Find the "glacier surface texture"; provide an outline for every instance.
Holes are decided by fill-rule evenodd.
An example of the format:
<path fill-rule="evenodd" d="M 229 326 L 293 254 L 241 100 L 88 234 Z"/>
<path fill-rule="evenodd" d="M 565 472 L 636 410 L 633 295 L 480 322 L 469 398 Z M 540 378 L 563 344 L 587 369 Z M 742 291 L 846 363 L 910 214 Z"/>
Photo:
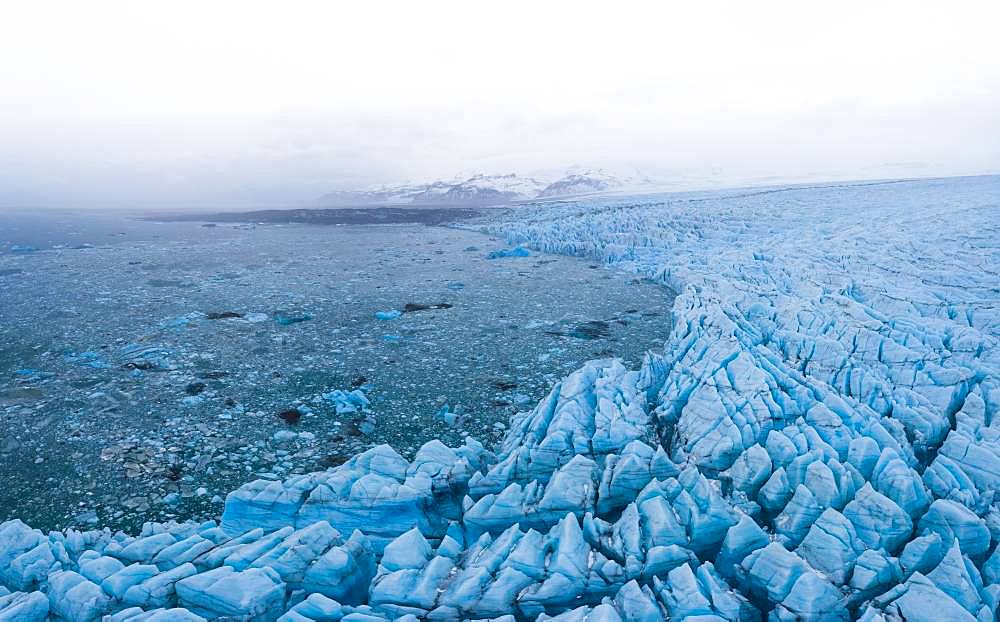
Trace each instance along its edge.
<path fill-rule="evenodd" d="M 148 524 L 137 536 L 103 530 L 42 533 L 15 519 L 0 525 L 0 619 L 89 621 L 260 620 L 305 621 L 505 619 L 510 620 L 996 620 L 1000 595 L 1000 350 L 1000 177 L 975 178 L 708 193 L 560 203 L 508 213 L 483 228 L 531 250 L 586 256 L 662 282 L 676 290 L 672 333 L 661 354 L 649 353 L 638 370 L 611 359 L 590 361 L 558 383 L 532 410 L 517 414 L 500 446 L 490 449 L 469 438 L 460 448 L 430 441 L 409 462 L 387 446 L 375 447 L 334 468 L 281 481 L 253 481 L 230 494 L 219 522 Z"/>

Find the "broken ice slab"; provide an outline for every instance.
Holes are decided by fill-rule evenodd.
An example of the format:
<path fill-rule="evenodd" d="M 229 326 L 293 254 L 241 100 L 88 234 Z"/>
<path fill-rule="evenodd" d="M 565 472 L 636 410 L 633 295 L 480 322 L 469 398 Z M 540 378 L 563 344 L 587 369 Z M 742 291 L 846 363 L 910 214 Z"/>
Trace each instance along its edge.
<path fill-rule="evenodd" d="M 322 395 L 323 399 L 333 404 L 337 413 L 340 414 L 352 413 L 366 408 L 370 405 L 370 401 L 362 390 L 360 388 L 349 391 L 337 389 L 329 392 Z"/>
<path fill-rule="evenodd" d="M 245 485 L 227 497 L 223 526 L 227 532 L 238 533 L 260 526 L 270 529 L 278 529 L 287 525 L 303 527 L 318 521 L 328 521 L 344 534 L 359 529 L 375 540 L 379 550 L 390 540 L 417 525 L 425 535 L 439 537 L 447 530 L 447 521 L 460 515 L 460 495 L 466 488 L 470 476 L 492 458 L 492 454 L 471 438 L 465 445 L 450 449 L 436 440 L 425 444 L 409 463 L 388 445 L 375 447 L 330 470 L 292 478 L 283 482 L 256 481 Z"/>
<path fill-rule="evenodd" d="M 379 311 L 374 314 L 375 318 L 379 320 L 385 321 L 389 321 L 397 318 L 401 316 L 403 312 L 393 309 L 395 310 L 383 311 Z"/>
<path fill-rule="evenodd" d="M 160 328 L 165 330 L 180 331 L 182 330 L 191 324 L 205 318 L 205 314 L 198 312 L 192 312 L 187 314 L 164 320 L 160 323 Z"/>
<path fill-rule="evenodd" d="M 124 367 L 137 370 L 169 370 L 174 367 L 168 358 L 170 352 L 166 349 L 153 344 L 133 344 L 124 345 L 118 350 L 117 357 Z"/>
<path fill-rule="evenodd" d="M 307 321 L 313 319 L 311 314 L 303 312 L 276 311 L 274 314 L 274 319 L 279 325 L 286 326 Z"/>
<path fill-rule="evenodd" d="M 70 352 L 63 355 L 63 360 L 68 363 L 90 367 L 97 369 L 109 369 L 113 367 L 111 364 L 104 361 L 101 354 L 93 351 L 86 351 L 79 353 Z"/>
<path fill-rule="evenodd" d="M 450 426 L 454 426 L 457 422 L 460 414 L 452 411 L 449 404 L 445 403 L 436 413 L 434 417 Z"/>
<path fill-rule="evenodd" d="M 508 249 L 500 249 L 492 251 L 487 254 L 487 259 L 514 258 L 521 258 L 530 256 L 531 254 L 529 250 L 520 246 L 519 246 Z"/>
<path fill-rule="evenodd" d="M 14 370 L 14 375 L 20 379 L 25 380 L 40 380 L 53 377 L 55 374 L 32 368 L 23 368 Z"/>

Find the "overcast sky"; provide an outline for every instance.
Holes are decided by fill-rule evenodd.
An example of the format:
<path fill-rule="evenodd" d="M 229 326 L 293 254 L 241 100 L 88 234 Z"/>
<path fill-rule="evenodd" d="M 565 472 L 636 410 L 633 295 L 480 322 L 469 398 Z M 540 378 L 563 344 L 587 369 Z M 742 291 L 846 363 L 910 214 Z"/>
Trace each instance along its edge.
<path fill-rule="evenodd" d="M 0 14 L 0 206 L 282 206 L 307 200 L 332 189 L 452 176 L 461 171 L 553 173 L 575 164 L 621 170 L 637 168 L 668 180 L 710 174 L 717 179 L 878 177 L 1000 172 L 1000 2 L 828 2 L 729 3 L 529 2 L 103 2 L 9 2 Z"/>

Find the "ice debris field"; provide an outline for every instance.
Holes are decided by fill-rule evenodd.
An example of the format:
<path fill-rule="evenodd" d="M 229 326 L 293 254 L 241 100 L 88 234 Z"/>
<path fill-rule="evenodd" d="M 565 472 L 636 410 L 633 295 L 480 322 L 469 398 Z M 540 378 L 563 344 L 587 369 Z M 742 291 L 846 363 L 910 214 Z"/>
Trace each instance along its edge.
<path fill-rule="evenodd" d="M 1000 177 L 973 178 L 725 192 L 555 204 L 508 213 L 481 226 L 523 248 L 598 258 L 661 280 L 679 292 L 673 308 L 673 329 L 662 355 L 649 354 L 638 370 L 611 359 L 591 361 L 559 382 L 532 410 L 516 414 L 502 443 L 492 450 L 471 439 L 457 448 L 430 441 L 409 461 L 382 445 L 326 471 L 246 484 L 229 495 L 219 522 L 147 524 L 140 534 L 66 530 L 45 534 L 13 519 L 0 528 L 0 620 L 351 620 L 415 619 L 602 620 L 995 620 L 1000 595 L 1000 416 Z"/>

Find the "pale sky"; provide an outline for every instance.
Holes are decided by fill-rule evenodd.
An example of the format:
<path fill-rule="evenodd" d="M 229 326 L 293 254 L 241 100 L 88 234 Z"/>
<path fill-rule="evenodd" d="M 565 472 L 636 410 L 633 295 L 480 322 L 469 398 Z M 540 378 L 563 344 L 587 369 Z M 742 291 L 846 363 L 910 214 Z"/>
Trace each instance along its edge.
<path fill-rule="evenodd" d="M 7 2 L 0 14 L 0 206 L 156 207 L 293 205 L 332 190 L 381 183 L 449 178 L 462 171 L 552 174 L 573 165 L 642 170 L 666 181 L 704 174 L 735 181 L 763 177 L 832 179 L 1000 172 L 1000 2 L 830 2 L 823 8 L 812 2 L 253 2 L 103 2 Z"/>

